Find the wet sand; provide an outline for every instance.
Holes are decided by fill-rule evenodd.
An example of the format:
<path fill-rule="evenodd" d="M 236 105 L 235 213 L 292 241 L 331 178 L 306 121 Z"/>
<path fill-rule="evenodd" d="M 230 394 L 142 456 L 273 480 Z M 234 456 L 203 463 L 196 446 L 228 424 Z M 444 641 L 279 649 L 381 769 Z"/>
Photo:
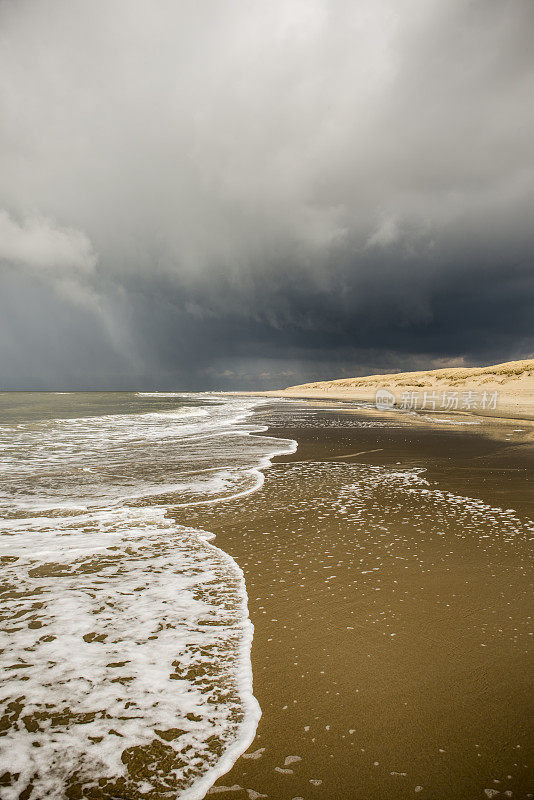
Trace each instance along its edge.
<path fill-rule="evenodd" d="M 299 441 L 297 454 L 276 459 L 260 492 L 231 502 L 177 513 L 176 520 L 215 532 L 217 545 L 234 557 L 244 570 L 255 633 L 252 654 L 255 693 L 263 712 L 252 747 L 209 792 L 224 798 L 360 798 L 368 800 L 411 797 L 459 800 L 490 797 L 534 797 L 532 755 L 532 567 L 534 450 L 521 426 L 431 426 L 304 404 L 267 407 L 258 415 L 270 426 L 269 432 Z"/>

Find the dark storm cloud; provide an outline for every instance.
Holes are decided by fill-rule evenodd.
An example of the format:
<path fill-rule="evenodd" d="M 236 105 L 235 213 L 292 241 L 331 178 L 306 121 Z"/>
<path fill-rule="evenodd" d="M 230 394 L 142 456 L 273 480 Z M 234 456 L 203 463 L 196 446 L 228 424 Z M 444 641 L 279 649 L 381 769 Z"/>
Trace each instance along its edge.
<path fill-rule="evenodd" d="M 532 2 L 433 0 L 276 0 L 270 3 L 126 2 L 4 2 L 0 2 L 0 107 L 3 123 L 0 144 L 0 374 L 3 385 L 217 388 L 291 384 L 306 379 L 453 363 L 475 363 L 531 355 L 534 350 L 531 310 L 534 292 L 532 221 L 534 209 L 533 121 L 534 69 L 530 37 L 534 21 Z"/>

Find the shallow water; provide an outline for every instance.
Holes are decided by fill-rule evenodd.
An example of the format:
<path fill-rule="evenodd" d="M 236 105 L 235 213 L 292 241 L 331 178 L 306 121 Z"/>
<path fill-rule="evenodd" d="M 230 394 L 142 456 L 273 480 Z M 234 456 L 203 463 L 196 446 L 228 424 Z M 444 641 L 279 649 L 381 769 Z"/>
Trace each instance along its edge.
<path fill-rule="evenodd" d="M 249 421 L 255 401 L 211 395 L 5 393 L 0 395 L 1 507 L 0 549 L 3 606 L 0 642 L 3 679 L 1 686 L 0 793 L 2 800 L 72 797 L 202 797 L 217 775 L 228 768 L 252 739 L 260 712 L 253 695 L 249 652 L 252 634 L 243 575 L 235 561 L 211 543 L 209 531 L 172 522 L 167 509 L 211 504 L 246 495 L 261 486 L 264 468 L 273 454 L 293 451 L 293 441 L 253 436 L 266 428 Z"/>

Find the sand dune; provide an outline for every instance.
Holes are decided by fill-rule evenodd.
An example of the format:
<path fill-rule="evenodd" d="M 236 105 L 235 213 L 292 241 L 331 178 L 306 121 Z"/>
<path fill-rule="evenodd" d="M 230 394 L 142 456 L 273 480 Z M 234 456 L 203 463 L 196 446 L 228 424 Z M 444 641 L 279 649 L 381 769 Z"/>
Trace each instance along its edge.
<path fill-rule="evenodd" d="M 377 390 L 386 390 L 394 396 L 393 408 L 408 408 L 451 413 L 472 413 L 496 417 L 534 420 L 534 358 L 479 368 L 448 368 L 424 371 L 383 374 L 308 383 L 265 394 L 290 397 L 357 400 L 374 402 Z"/>

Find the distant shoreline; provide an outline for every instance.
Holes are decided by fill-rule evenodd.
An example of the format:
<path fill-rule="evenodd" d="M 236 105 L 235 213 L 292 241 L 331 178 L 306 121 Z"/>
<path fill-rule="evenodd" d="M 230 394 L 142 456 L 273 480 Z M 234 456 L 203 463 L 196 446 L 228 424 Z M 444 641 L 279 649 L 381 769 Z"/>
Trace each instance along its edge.
<path fill-rule="evenodd" d="M 375 403 L 377 390 L 384 390 L 391 404 L 385 411 L 414 410 L 428 413 L 465 414 L 508 420 L 534 421 L 534 358 L 479 368 L 451 368 L 422 371 L 374 375 L 308 383 L 277 390 L 239 393 L 256 396 L 308 399 L 340 400 Z"/>

